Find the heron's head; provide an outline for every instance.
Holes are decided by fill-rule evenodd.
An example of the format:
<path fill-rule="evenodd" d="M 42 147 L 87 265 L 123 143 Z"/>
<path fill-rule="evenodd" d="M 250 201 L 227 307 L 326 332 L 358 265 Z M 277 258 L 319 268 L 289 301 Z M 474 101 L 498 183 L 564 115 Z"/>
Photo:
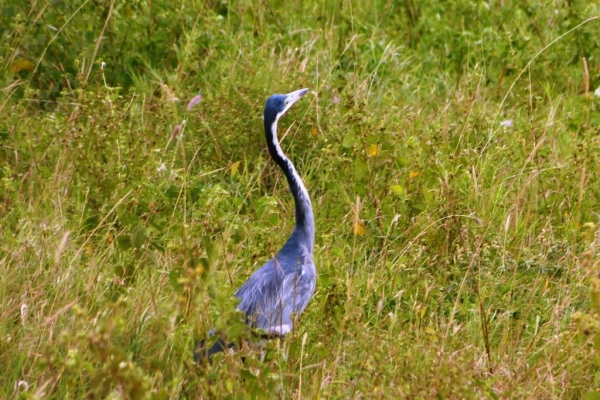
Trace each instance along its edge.
<path fill-rule="evenodd" d="M 277 94 L 273 95 L 267 100 L 264 113 L 265 115 L 265 120 L 270 119 L 277 120 L 287 112 L 291 106 L 299 100 L 303 96 L 310 90 L 305 88 L 286 94 Z"/>

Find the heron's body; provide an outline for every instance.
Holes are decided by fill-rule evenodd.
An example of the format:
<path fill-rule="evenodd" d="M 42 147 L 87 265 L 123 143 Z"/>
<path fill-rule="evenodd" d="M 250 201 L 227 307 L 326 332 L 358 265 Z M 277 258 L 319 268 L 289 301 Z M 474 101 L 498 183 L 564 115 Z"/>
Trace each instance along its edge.
<path fill-rule="evenodd" d="M 304 247 L 293 247 L 297 243 L 293 234 L 281 251 L 252 275 L 235 294 L 240 300 L 237 308 L 245 312 L 251 325 L 264 330 L 268 335 L 277 336 L 283 336 L 293 329 L 295 317 L 304 310 L 314 292 L 316 277 L 316 272 L 312 257 L 312 249 Z"/>
<path fill-rule="evenodd" d="M 269 336 L 283 336 L 292 330 L 297 316 L 305 309 L 315 290 L 316 272 L 313 260 L 314 236 L 314 220 L 311 202 L 307 191 L 294 166 L 282 151 L 277 138 L 277 121 L 297 101 L 309 90 L 303 89 L 284 95 L 273 95 L 266 102 L 264 113 L 264 124 L 268 149 L 272 158 L 284 172 L 295 202 L 296 225 L 288 240 L 277 254 L 253 274 L 234 294 L 240 301 L 237 308 L 247 315 L 247 323 L 256 328 L 262 329 Z M 214 353 L 224 350 L 226 343 L 219 339 L 208 351 L 204 345 L 204 341 L 199 344 L 200 356 L 210 358 Z"/>

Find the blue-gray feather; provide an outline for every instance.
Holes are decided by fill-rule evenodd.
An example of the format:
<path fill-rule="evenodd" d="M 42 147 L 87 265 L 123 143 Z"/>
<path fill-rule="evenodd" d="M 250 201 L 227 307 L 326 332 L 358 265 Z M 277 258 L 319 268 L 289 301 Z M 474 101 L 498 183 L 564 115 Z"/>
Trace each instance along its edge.
<path fill-rule="evenodd" d="M 274 258 L 270 260 L 252 275 L 235 294 L 240 300 L 237 308 L 246 313 L 250 325 L 263 330 L 269 335 L 282 336 L 289 332 L 293 327 L 297 317 L 306 307 L 315 290 L 316 272 L 312 257 L 312 249 L 296 243 L 297 235 L 292 234 L 287 243 Z"/>

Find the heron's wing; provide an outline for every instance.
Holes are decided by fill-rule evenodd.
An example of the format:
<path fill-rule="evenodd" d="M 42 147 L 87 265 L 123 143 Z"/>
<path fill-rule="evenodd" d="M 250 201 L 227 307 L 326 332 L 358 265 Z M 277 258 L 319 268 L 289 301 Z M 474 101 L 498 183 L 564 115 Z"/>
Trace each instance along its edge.
<path fill-rule="evenodd" d="M 244 311 L 248 317 L 248 322 L 255 327 L 265 330 L 268 334 L 279 335 L 284 335 L 292 329 L 295 316 L 303 311 L 314 292 L 316 275 L 312 256 L 298 256 L 295 267 L 289 261 L 283 266 L 276 258 L 272 259 L 253 274 L 235 294 L 240 300 L 238 309 Z"/>

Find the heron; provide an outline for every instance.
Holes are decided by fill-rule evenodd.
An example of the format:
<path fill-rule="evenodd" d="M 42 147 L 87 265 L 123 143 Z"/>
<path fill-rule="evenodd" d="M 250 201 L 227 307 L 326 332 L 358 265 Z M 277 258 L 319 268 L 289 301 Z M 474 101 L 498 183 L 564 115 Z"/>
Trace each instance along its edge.
<path fill-rule="evenodd" d="M 246 314 L 246 324 L 263 331 L 266 336 L 272 338 L 283 337 L 292 330 L 294 325 L 314 294 L 317 276 L 313 258 L 315 235 L 314 215 L 310 198 L 307 190 L 295 167 L 282 150 L 277 135 L 277 125 L 280 118 L 310 90 L 300 89 L 287 94 L 276 94 L 269 97 L 264 107 L 264 125 L 267 147 L 271 157 L 283 172 L 285 176 L 295 203 L 295 226 L 291 234 L 281 249 L 259 269 L 255 271 L 235 293 L 239 302 L 236 308 Z M 233 344 L 220 338 L 207 350 L 206 341 L 200 341 L 193 355 L 198 363 L 203 359 L 211 359 L 213 355 L 228 348 L 234 348 Z"/>

